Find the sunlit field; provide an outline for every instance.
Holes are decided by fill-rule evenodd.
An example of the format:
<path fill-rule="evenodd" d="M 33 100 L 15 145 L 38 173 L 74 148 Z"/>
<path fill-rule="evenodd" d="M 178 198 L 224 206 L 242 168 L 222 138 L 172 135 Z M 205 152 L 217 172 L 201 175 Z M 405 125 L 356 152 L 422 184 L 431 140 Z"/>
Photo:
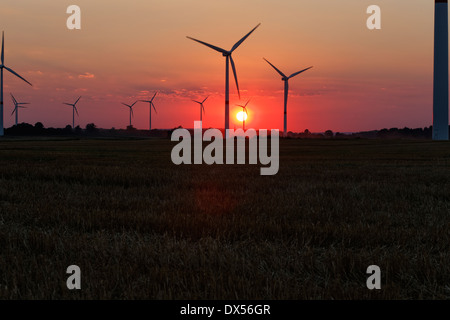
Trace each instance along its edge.
<path fill-rule="evenodd" d="M 51 140 L 1 139 L 0 144 L 0 299 L 348 299 L 446 299 L 450 297 L 450 143 L 410 140 L 280 140 L 280 169 L 276 176 L 260 176 L 260 165 L 173 165 L 169 154 L 176 143 L 163 139 L 121 140 Z M 66 268 L 77 264 L 81 269 L 82 290 L 68 290 Z M 381 290 L 369 290 L 366 286 L 368 265 L 378 265 L 381 269 Z"/>

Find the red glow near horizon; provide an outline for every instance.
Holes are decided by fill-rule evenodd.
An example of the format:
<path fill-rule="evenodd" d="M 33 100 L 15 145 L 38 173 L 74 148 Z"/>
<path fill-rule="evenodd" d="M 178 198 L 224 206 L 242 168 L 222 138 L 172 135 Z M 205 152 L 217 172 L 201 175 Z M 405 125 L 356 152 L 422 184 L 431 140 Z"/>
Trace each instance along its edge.
<path fill-rule="evenodd" d="M 129 110 L 120 104 L 150 99 L 155 91 L 159 92 L 154 101 L 158 113 L 152 113 L 152 129 L 170 129 L 180 126 L 190 129 L 199 118 L 199 107 L 191 99 L 202 101 L 208 95 L 203 118 L 204 127 L 224 128 L 224 56 L 185 37 L 190 36 L 227 49 L 260 22 L 261 26 L 233 53 L 242 100 L 238 96 L 230 67 L 230 128 L 242 126 L 235 116 L 239 110 L 235 104 L 244 104 L 251 97 L 246 128 L 283 130 L 283 83 L 279 76 L 262 58 L 266 58 L 285 73 L 290 74 L 310 66 L 314 67 L 289 81 L 289 95 L 287 111 L 288 131 L 300 132 L 307 129 L 313 132 L 333 131 L 346 132 L 408 126 L 412 128 L 430 126 L 432 121 L 433 23 L 433 4 L 411 0 L 412 5 L 405 6 L 399 1 L 387 3 L 383 6 L 383 30 L 370 32 L 365 25 L 365 11 L 351 2 L 338 4 L 333 0 L 326 0 L 322 3 L 287 0 L 257 3 L 251 1 L 234 3 L 242 9 L 235 12 L 233 5 L 201 0 L 175 3 L 168 1 L 111 4 L 105 0 L 85 1 L 81 7 L 85 15 L 81 31 L 67 31 L 60 6 L 49 0 L 35 1 L 26 0 L 18 2 L 10 1 L 3 6 L 0 15 L 1 24 L 5 26 L 5 63 L 32 83 L 32 88 L 8 73 L 4 75 L 4 106 L 5 128 L 14 125 L 14 117 L 10 116 L 14 106 L 8 98 L 11 92 L 18 100 L 32 103 L 20 113 L 19 122 L 42 123 L 47 127 L 62 127 L 72 123 L 72 110 L 61 103 L 75 101 L 81 95 L 75 124 L 83 127 L 92 122 L 100 128 L 125 128 L 129 123 Z M 138 129 L 148 129 L 149 109 L 147 103 L 136 103 L 132 125 Z M 409 28 L 411 19 L 415 22 L 415 28 Z M 430 16 L 419 14 L 429 10 Z M 324 10 L 328 6 L 336 10 Z"/>

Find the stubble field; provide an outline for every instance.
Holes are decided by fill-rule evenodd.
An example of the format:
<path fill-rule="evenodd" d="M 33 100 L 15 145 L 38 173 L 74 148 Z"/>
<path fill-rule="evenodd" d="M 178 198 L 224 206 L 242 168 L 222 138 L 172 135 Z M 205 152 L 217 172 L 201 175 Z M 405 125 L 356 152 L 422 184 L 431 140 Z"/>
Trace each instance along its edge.
<path fill-rule="evenodd" d="M 173 165 L 169 157 L 174 143 L 163 139 L 121 140 L 50 140 L 2 139 L 0 143 L 0 299 L 369 299 L 449 299 L 450 293 L 450 143 L 441 142 L 404 140 L 280 140 L 280 169 L 276 176 L 260 176 L 260 165 Z M 66 286 L 66 268 L 77 264 L 81 269 L 82 290 L 69 291 Z M 382 290 L 369 290 L 366 286 L 368 265 L 379 265 L 382 273 Z"/>

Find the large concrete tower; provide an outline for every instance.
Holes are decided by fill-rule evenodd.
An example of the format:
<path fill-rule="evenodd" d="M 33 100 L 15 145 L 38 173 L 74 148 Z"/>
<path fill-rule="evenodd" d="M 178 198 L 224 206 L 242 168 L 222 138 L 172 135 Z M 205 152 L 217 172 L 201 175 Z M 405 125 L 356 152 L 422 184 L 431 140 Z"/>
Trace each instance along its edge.
<path fill-rule="evenodd" d="M 448 45 L 448 0 L 435 0 L 435 22 L 434 45 L 434 72 L 433 95 L 433 130 L 432 134 L 433 140 L 449 140 L 449 123 L 448 119 L 449 101 L 449 78 Z"/>

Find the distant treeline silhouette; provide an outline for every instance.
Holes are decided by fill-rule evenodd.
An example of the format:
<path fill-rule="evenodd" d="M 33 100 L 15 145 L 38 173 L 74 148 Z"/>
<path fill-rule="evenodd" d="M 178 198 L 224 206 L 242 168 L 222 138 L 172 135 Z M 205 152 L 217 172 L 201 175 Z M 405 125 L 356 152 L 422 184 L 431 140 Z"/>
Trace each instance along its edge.
<path fill-rule="evenodd" d="M 401 129 L 397 128 L 384 129 L 378 130 L 366 131 L 351 133 L 342 133 L 338 132 L 334 133 L 332 130 L 328 130 L 323 133 L 312 133 L 307 129 L 301 133 L 288 132 L 288 137 L 293 138 L 342 138 L 367 138 L 371 139 L 380 138 L 386 139 L 403 138 L 430 139 L 432 138 L 432 126 L 422 128 L 414 128 L 414 129 L 406 127 Z M 449 131 L 450 133 L 450 126 Z"/>
<path fill-rule="evenodd" d="M 79 125 L 74 128 L 69 125 L 63 128 L 45 128 L 41 122 L 37 122 L 34 126 L 27 123 L 21 123 L 5 129 L 5 134 L 9 136 L 96 136 L 109 137 L 132 136 L 143 136 L 162 137 L 169 138 L 174 129 L 181 128 L 181 126 L 171 129 L 153 129 L 149 132 L 148 130 L 139 130 L 129 125 L 126 129 L 103 129 L 99 128 L 93 123 L 89 123 L 82 129 Z M 335 132 L 328 130 L 323 133 L 312 133 L 307 129 L 300 133 L 288 131 L 287 138 L 316 139 L 338 139 L 367 138 L 372 139 L 379 138 L 386 139 L 405 138 L 428 139 L 432 139 L 432 126 L 422 128 L 416 128 L 412 129 L 406 127 L 401 129 L 395 128 L 367 131 L 352 133 L 345 133 Z"/>
<path fill-rule="evenodd" d="M 113 128 L 109 129 L 103 129 L 99 128 L 93 123 L 87 124 L 84 129 L 77 125 L 74 129 L 70 124 L 63 128 L 52 128 L 54 127 L 45 128 L 41 122 L 37 122 L 34 126 L 27 123 L 21 123 L 5 129 L 5 135 L 10 136 L 67 136 L 108 137 L 133 136 L 144 136 L 167 137 L 169 130 L 151 130 L 151 133 L 147 130 L 140 130 L 136 129 L 132 126 L 128 126 L 127 129 L 117 129 Z"/>

